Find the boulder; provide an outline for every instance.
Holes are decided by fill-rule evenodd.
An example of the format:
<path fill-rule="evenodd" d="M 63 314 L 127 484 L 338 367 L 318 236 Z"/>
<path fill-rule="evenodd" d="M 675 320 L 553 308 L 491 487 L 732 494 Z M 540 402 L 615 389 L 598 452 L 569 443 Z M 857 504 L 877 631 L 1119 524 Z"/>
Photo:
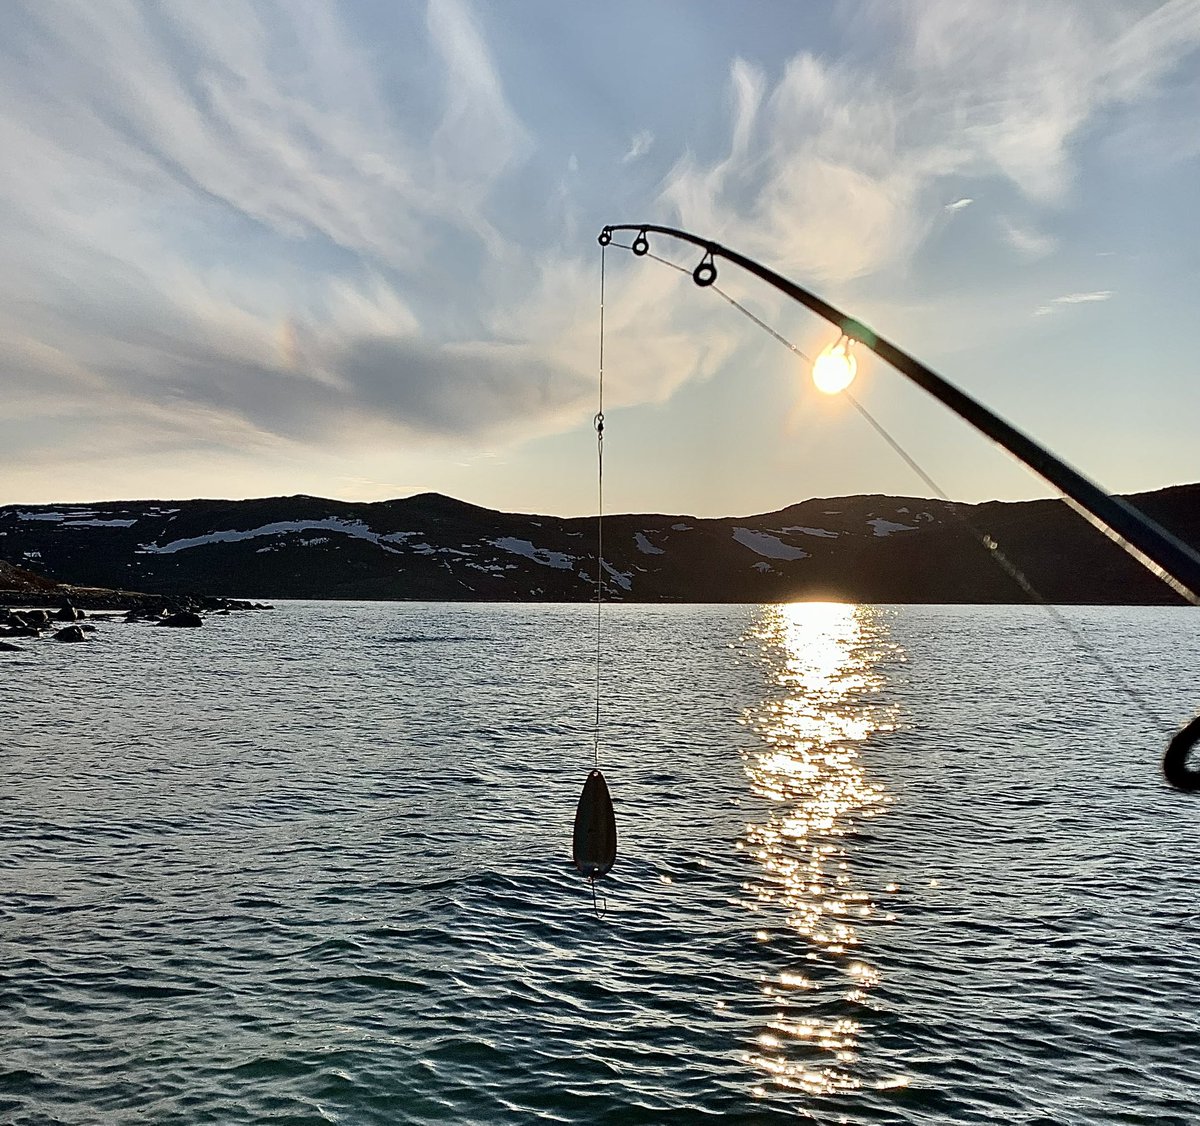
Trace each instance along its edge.
<path fill-rule="evenodd" d="M 64 603 L 62 607 L 52 615 L 53 620 L 74 622 L 81 619 L 85 616 L 83 612 L 74 607 L 69 600 Z"/>
<path fill-rule="evenodd" d="M 38 637 L 40 631 L 36 628 L 30 625 L 16 625 L 5 628 L 2 632 L 3 636 L 16 637 Z"/>
<path fill-rule="evenodd" d="M 203 619 L 196 613 L 189 611 L 179 611 L 164 618 L 157 624 L 161 626 L 180 627 L 200 627 L 203 623 Z"/>
<path fill-rule="evenodd" d="M 23 651 L 23 647 L 6 641 L 0 641 L 0 652 L 12 652 Z"/>
<path fill-rule="evenodd" d="M 87 640 L 87 636 L 81 628 L 77 625 L 71 625 L 58 630 L 54 635 L 55 640 L 66 642 L 78 642 Z"/>
<path fill-rule="evenodd" d="M 41 628 L 45 627 L 45 623 L 40 616 L 44 615 L 44 611 L 27 611 L 23 613 L 15 611 L 10 611 L 7 618 L 7 627 L 10 633 L 15 636 L 36 636 Z"/>

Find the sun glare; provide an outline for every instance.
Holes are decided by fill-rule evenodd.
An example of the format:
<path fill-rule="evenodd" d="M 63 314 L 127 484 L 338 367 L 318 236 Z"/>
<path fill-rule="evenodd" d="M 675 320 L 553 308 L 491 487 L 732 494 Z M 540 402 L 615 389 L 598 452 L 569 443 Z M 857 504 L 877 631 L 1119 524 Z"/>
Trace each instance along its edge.
<path fill-rule="evenodd" d="M 812 372 L 814 384 L 821 391 L 827 394 L 836 394 L 846 389 L 855 378 L 857 367 L 856 361 L 850 350 L 852 341 L 844 335 L 821 351 L 814 362 Z"/>
<path fill-rule="evenodd" d="M 760 1034 L 751 1062 L 763 1072 L 764 1086 L 821 1095 L 859 1090 L 875 1071 L 872 1032 L 850 1013 L 869 1016 L 883 974 L 868 954 L 872 922 L 895 921 L 865 875 L 856 871 L 853 845 L 866 822 L 883 812 L 893 799 L 872 776 L 862 752 L 871 737 L 893 726 L 889 710 L 874 698 L 884 682 L 880 665 L 891 653 L 885 619 L 873 609 L 827 601 L 767 607 L 750 636 L 758 641 L 770 672 L 765 700 L 743 717 L 762 742 L 743 757 L 752 792 L 768 803 L 759 819 L 749 822 L 739 843 L 762 868 L 744 887 L 755 913 L 771 911 L 783 925 L 767 929 L 758 917 L 760 942 L 777 942 L 782 961 L 759 985 L 775 1010 Z M 829 1000 L 835 990 L 854 1008 L 841 1016 Z"/>

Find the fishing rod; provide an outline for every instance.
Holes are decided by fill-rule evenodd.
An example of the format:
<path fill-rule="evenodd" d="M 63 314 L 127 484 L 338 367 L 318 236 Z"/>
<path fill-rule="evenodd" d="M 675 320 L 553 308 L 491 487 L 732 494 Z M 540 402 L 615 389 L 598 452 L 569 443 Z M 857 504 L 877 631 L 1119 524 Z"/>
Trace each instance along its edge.
<path fill-rule="evenodd" d="M 649 253 L 648 233 L 656 233 L 692 244 L 705 253 L 691 274 L 698 287 L 712 286 L 717 278 L 716 258 L 722 258 L 747 271 L 832 324 L 841 335 L 814 363 L 814 377 L 824 376 L 826 389 L 840 390 L 851 382 L 855 368 L 851 346 L 861 344 L 1005 449 L 1057 489 L 1073 509 L 1191 604 L 1200 606 L 1200 554 L 1122 498 L 1111 495 L 1045 448 L 905 351 L 794 282 L 735 250 L 679 229 L 651 224 L 605 225 L 597 239 L 602 247 L 610 244 L 616 231 L 637 232 L 629 249 L 639 258 Z M 1200 791 L 1200 770 L 1188 767 L 1188 755 L 1200 739 L 1200 715 L 1173 737 L 1162 762 L 1166 780 L 1180 790 Z"/>

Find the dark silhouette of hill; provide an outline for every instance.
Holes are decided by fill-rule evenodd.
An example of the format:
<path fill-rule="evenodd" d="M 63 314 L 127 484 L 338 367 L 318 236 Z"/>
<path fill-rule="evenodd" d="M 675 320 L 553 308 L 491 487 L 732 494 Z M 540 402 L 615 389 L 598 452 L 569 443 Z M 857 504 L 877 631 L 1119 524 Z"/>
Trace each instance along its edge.
<path fill-rule="evenodd" d="M 596 520 L 498 512 L 434 493 L 378 502 L 349 502 L 304 495 L 246 500 L 132 501 L 61 505 L 12 505 L 0 508 L 0 558 L 58 581 L 163 594 L 195 593 L 257 599 L 312 598 L 581 601 L 595 598 Z M 1060 501 L 952 503 L 920 498 L 864 495 L 808 500 L 768 514 L 712 519 L 663 514 L 623 514 L 605 518 L 606 598 L 630 601 L 751 602 L 822 598 L 872 602 L 1023 602 L 1028 597 L 980 540 L 989 536 L 1047 600 L 1063 603 L 1174 603 L 1174 594 Z M 1200 485 L 1191 484 L 1130 496 L 1129 501 L 1186 542 L 1200 547 Z"/>

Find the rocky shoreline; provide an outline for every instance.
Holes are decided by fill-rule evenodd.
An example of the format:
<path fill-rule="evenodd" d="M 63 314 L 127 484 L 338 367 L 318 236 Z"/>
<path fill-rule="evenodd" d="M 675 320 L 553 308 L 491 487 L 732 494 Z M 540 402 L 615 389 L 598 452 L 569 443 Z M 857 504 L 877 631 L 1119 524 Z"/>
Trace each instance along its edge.
<path fill-rule="evenodd" d="M 269 604 L 203 595 L 166 595 L 59 584 L 55 584 L 51 589 L 19 590 L 0 588 L 0 614 L 6 609 L 35 609 L 57 610 L 68 604 L 80 610 L 116 613 L 135 613 L 150 616 L 189 611 L 198 613 L 243 610 L 269 610 L 275 608 Z"/>
<path fill-rule="evenodd" d="M 274 609 L 268 604 L 204 595 L 165 595 L 56 583 L 25 569 L 0 562 L 0 652 L 22 651 L 21 639 L 51 639 L 63 642 L 87 641 L 97 626 L 87 618 L 128 623 L 139 622 L 171 627 L 198 627 L 203 625 L 205 614 L 227 615 L 236 612 Z"/>

